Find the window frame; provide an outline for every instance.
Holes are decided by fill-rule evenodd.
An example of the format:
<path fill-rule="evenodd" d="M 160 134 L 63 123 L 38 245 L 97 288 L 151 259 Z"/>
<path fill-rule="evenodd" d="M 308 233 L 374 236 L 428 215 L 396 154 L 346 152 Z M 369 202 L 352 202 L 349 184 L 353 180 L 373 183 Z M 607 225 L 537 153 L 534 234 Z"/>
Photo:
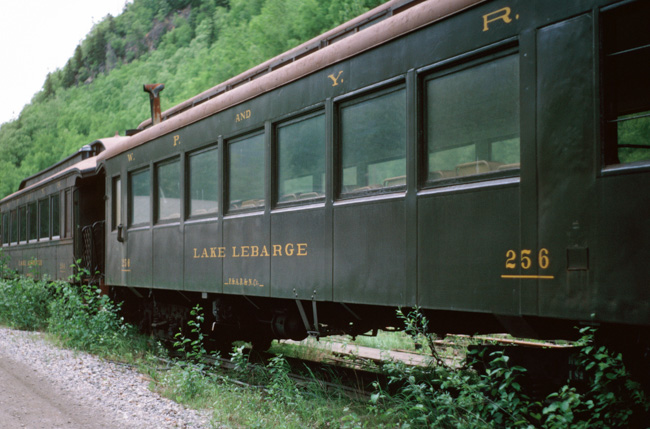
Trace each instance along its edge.
<path fill-rule="evenodd" d="M 281 208 L 292 206 L 306 205 L 323 202 L 326 197 L 327 179 L 327 132 L 328 134 L 327 114 L 325 109 L 322 105 L 307 111 L 298 112 L 286 116 L 272 124 L 272 184 L 272 197 L 273 207 Z M 323 159 L 323 175 L 322 192 L 319 196 L 286 201 L 280 201 L 280 171 L 281 167 L 280 162 L 280 145 L 279 130 L 284 127 L 290 126 L 322 115 L 324 122 L 323 133 L 322 161 Z"/>
<path fill-rule="evenodd" d="M 643 0 L 628 0 L 620 3 L 603 7 L 599 10 L 598 19 L 598 48 L 599 62 L 598 66 L 600 97 L 600 108 L 601 146 L 600 166 L 602 174 L 635 171 L 650 171 L 650 149 L 645 145 L 638 145 L 646 148 L 648 152 L 648 157 L 637 161 L 621 162 L 619 149 L 626 146 L 619 144 L 618 129 L 618 124 L 626 122 L 630 120 L 646 118 L 650 121 L 650 103 L 645 110 L 629 113 L 619 112 L 616 108 L 617 91 L 616 84 L 616 74 L 608 69 L 613 68 L 615 60 L 607 61 L 608 57 L 618 57 L 643 50 L 650 50 L 650 45 L 646 44 L 608 53 L 606 49 L 610 48 L 608 41 L 609 37 L 606 33 L 607 25 L 605 21 L 605 14 L 636 4 L 642 4 Z"/>
<path fill-rule="evenodd" d="M 185 202 L 184 208 L 185 218 L 190 220 L 209 218 L 217 218 L 223 210 L 223 205 L 220 200 L 221 188 L 224 182 L 224 178 L 220 166 L 220 144 L 216 142 L 214 143 L 192 151 L 185 154 Z M 194 157 L 207 153 L 215 150 L 217 161 L 215 167 L 217 170 L 217 183 L 215 188 L 216 196 L 216 211 L 208 211 L 204 213 L 192 214 L 192 182 L 191 178 L 192 172 L 191 162 Z"/>
<path fill-rule="evenodd" d="M 387 194 L 404 193 L 406 189 L 407 178 L 409 174 L 408 161 L 408 129 L 409 125 L 408 110 L 408 87 L 405 74 L 350 92 L 334 99 L 334 170 L 334 192 L 336 200 L 347 200 L 370 196 Z M 404 171 L 405 181 L 403 185 L 381 187 L 372 189 L 344 191 L 343 141 L 342 134 L 342 109 L 352 106 L 399 91 L 404 91 L 405 122 L 404 127 L 404 157 L 405 167 Z"/>
<path fill-rule="evenodd" d="M 418 100 L 418 113 L 417 117 L 419 134 L 418 155 L 419 160 L 418 171 L 418 187 L 422 189 L 429 189 L 476 183 L 486 183 L 503 179 L 520 177 L 522 156 L 522 98 L 521 94 L 522 76 L 522 68 L 521 51 L 517 39 L 509 39 L 498 44 L 485 47 L 475 51 L 461 54 L 421 68 L 417 70 Z M 429 162 L 429 146 L 427 130 L 428 103 L 427 85 L 429 81 L 481 66 L 510 56 L 516 56 L 518 68 L 517 96 L 519 101 L 518 133 L 519 143 L 519 167 L 489 172 L 435 179 L 430 179 Z M 457 146 L 461 148 L 466 146 Z"/>
<path fill-rule="evenodd" d="M 0 232 L 2 246 L 5 247 L 9 246 L 8 235 L 10 240 L 10 211 L 2 211 L 0 214 L 0 220 L 2 224 L 2 229 Z"/>
<path fill-rule="evenodd" d="M 183 217 L 184 208 L 182 180 L 183 174 L 183 167 L 180 155 L 174 155 L 174 156 L 155 162 L 153 169 L 154 173 L 152 178 L 153 182 L 153 193 L 152 197 L 154 222 L 155 225 L 161 224 L 176 223 L 180 222 Z M 160 179 L 159 175 L 160 167 L 175 164 L 179 165 L 178 166 L 179 200 L 178 217 L 162 218 L 160 216 Z"/>
<path fill-rule="evenodd" d="M 32 201 L 27 204 L 28 231 L 28 242 L 31 243 L 38 242 L 39 236 L 39 226 L 38 218 L 39 214 L 38 209 L 38 201 Z M 36 225 L 32 225 L 32 211 Z M 32 239 L 32 234 L 35 236 Z"/>
<path fill-rule="evenodd" d="M 50 213 L 50 240 L 56 240 L 61 238 L 61 210 L 60 191 L 50 195 L 49 211 Z M 53 203 L 56 202 L 57 210 L 57 219 L 54 218 L 55 216 L 53 208 L 54 207 Z M 55 225 L 58 225 L 58 234 L 54 236 L 54 229 Z"/>
<path fill-rule="evenodd" d="M 116 175 L 111 178 L 111 231 L 116 231 L 119 225 L 123 225 L 122 213 L 123 203 L 122 199 L 123 193 L 122 175 Z"/>
<path fill-rule="evenodd" d="M 225 159 L 223 165 L 224 174 L 221 176 L 223 179 L 223 202 L 222 206 L 225 215 L 260 211 L 264 211 L 267 205 L 266 196 L 266 187 L 268 178 L 266 172 L 266 129 L 257 129 L 224 140 Z M 231 145 L 239 143 L 252 138 L 261 136 L 264 139 L 264 152 L 262 155 L 263 167 L 262 201 L 264 205 L 256 205 L 253 207 L 233 207 L 232 203 L 231 186 L 232 182 L 231 177 Z"/>
<path fill-rule="evenodd" d="M 45 197 L 38 199 L 38 205 L 37 203 L 38 211 L 38 241 L 49 241 L 51 236 L 51 216 L 50 197 L 49 195 Z M 48 230 L 46 235 L 42 237 L 42 221 L 43 223 L 42 216 L 42 212 L 41 207 L 44 202 L 48 203 L 47 204 L 47 226 Z"/>
<path fill-rule="evenodd" d="M 28 229 L 27 204 L 22 204 L 17 208 L 18 214 L 18 244 L 22 245 L 28 243 Z"/>
<path fill-rule="evenodd" d="M 17 208 L 9 210 L 9 244 L 13 246 L 18 244 L 18 213 Z"/>
<path fill-rule="evenodd" d="M 132 228 L 149 227 L 152 223 L 152 206 L 153 202 L 152 200 L 153 196 L 152 187 L 153 185 L 152 170 L 149 165 L 127 172 L 127 220 L 128 228 Z M 134 205 L 133 182 L 133 176 L 140 174 L 145 172 L 149 173 L 148 194 L 149 202 L 148 209 L 147 220 L 139 223 L 134 223 Z"/>
<path fill-rule="evenodd" d="M 73 229 L 72 210 L 72 193 L 70 188 L 64 190 L 64 225 L 63 238 L 71 238 Z"/>

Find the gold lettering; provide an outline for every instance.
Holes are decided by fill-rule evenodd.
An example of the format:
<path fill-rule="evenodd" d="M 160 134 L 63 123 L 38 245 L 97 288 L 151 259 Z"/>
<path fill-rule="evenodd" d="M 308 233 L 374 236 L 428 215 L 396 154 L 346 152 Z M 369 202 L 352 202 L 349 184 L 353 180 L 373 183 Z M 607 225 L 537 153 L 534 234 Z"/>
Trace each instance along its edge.
<path fill-rule="evenodd" d="M 307 243 L 297 243 L 298 251 L 297 256 L 307 256 Z"/>
<path fill-rule="evenodd" d="M 249 119 L 252 115 L 252 113 L 250 109 L 248 109 L 244 111 L 236 114 L 236 122 L 240 122 L 244 120 Z"/>
<path fill-rule="evenodd" d="M 127 153 L 127 158 L 129 162 L 131 162 L 135 160 L 134 155 L 133 153 L 129 153 L 128 155 Z"/>
<path fill-rule="evenodd" d="M 287 243 L 285 247 L 285 254 L 288 256 L 292 256 L 294 252 L 294 247 L 292 243 Z"/>
<path fill-rule="evenodd" d="M 271 255 L 275 257 L 290 256 L 308 256 L 308 243 L 286 243 L 284 244 L 271 244 L 270 247 L 265 245 L 251 245 L 231 246 L 232 250 L 230 257 L 238 258 L 241 257 L 267 257 Z M 228 257 L 227 252 L 227 247 L 218 247 L 197 248 L 192 248 L 192 259 L 205 259 L 224 258 Z M 123 259 L 123 267 L 131 262 Z"/>
<path fill-rule="evenodd" d="M 341 69 L 335 77 L 334 74 L 331 74 L 327 76 L 327 77 L 331 79 L 333 82 L 332 86 L 338 86 L 339 82 L 339 78 L 343 72 Z M 345 80 L 341 79 L 340 81 L 341 83 Z"/>
<path fill-rule="evenodd" d="M 173 146 L 175 147 L 179 145 L 180 145 L 180 135 L 174 135 L 173 138 Z"/>
<path fill-rule="evenodd" d="M 506 7 L 501 9 L 500 9 L 490 13 L 483 15 L 483 21 L 484 25 L 483 28 L 483 32 L 490 30 L 488 24 L 496 21 L 501 20 L 507 24 L 512 22 L 512 18 L 510 17 L 511 11 L 511 7 Z"/>

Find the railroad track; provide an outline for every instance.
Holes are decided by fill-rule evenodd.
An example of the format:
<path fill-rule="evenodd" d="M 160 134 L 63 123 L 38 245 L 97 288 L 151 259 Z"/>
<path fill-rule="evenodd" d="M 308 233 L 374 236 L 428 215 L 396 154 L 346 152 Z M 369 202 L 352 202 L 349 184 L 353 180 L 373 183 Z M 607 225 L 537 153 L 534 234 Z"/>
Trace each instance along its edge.
<path fill-rule="evenodd" d="M 353 400 L 368 400 L 374 390 L 373 383 L 378 382 L 382 387 L 387 388 L 387 378 L 381 367 L 388 361 L 399 361 L 408 365 L 419 366 L 437 365 L 436 359 L 429 355 L 406 350 L 384 350 L 337 341 L 299 342 L 288 340 L 280 340 L 279 344 L 304 345 L 322 351 L 315 357 L 284 357 L 292 369 L 288 376 L 299 386 L 306 387 L 315 383 L 323 390 L 340 393 Z M 559 345 L 554 343 L 538 342 L 492 336 L 449 335 L 445 340 L 435 340 L 435 346 L 442 348 L 466 348 L 468 339 L 478 340 L 481 345 L 490 346 L 495 344 L 524 346 L 537 349 L 568 349 L 572 345 Z M 277 355 L 266 352 L 257 352 L 247 349 L 243 352 L 248 355 L 247 371 L 262 373 L 272 358 Z M 237 365 L 227 358 L 209 356 L 204 359 L 204 363 L 226 372 L 236 371 Z M 460 368 L 464 363 L 464 353 L 460 352 L 452 357 L 444 357 L 443 362 L 447 367 Z M 222 377 L 225 381 L 247 387 L 265 390 L 264 386 L 246 382 L 234 377 Z M 172 353 L 172 357 L 181 357 L 179 353 Z M 449 340 L 455 338 L 461 341 Z"/>

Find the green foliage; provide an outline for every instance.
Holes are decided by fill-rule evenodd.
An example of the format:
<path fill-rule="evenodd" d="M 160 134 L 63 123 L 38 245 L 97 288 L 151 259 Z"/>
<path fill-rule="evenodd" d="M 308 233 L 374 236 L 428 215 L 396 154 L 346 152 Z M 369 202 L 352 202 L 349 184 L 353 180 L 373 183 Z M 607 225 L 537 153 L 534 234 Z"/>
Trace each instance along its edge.
<path fill-rule="evenodd" d="M 577 366 L 582 370 L 587 387 L 585 392 L 578 393 L 575 388 L 564 386 L 560 391 L 549 396 L 550 404 L 542 410 L 547 419 L 547 427 L 557 428 L 566 427 L 567 423 L 577 427 L 591 428 L 632 427 L 637 415 L 647 414 L 650 404 L 639 384 L 632 380 L 623 363 L 622 354 L 609 351 L 605 346 L 596 346 L 593 341 L 597 331 L 589 326 L 580 330 L 582 337 L 579 341 L 580 352 L 577 358 Z"/>
<path fill-rule="evenodd" d="M 49 305 L 50 318 L 48 322 L 48 331 L 58 336 L 66 346 L 99 354 L 109 355 L 125 350 L 129 347 L 129 337 L 134 334 L 134 329 L 125 323 L 118 313 L 120 306 L 114 303 L 95 286 L 84 284 L 73 286 L 67 283 L 58 282 L 52 284 L 54 291 L 53 298 Z"/>
<path fill-rule="evenodd" d="M 118 314 L 120 306 L 114 303 L 95 286 L 84 284 L 79 281 L 87 274 L 87 270 L 77 268 L 74 278 L 80 285 L 73 285 L 63 282 L 50 282 L 46 280 L 37 281 L 28 277 L 15 277 L 9 280 L 0 280 L 0 323 L 23 330 L 46 330 L 56 337 L 66 346 L 106 356 L 114 356 L 115 354 L 132 355 L 135 349 L 144 350 L 147 346 L 135 334 L 134 328 L 126 324 Z M 0 269 L 2 264 L 0 254 Z"/>
<path fill-rule="evenodd" d="M 49 317 L 48 302 L 51 296 L 52 291 L 51 286 L 47 281 L 41 281 L 37 282 L 28 278 L 17 278 L 11 281 L 4 281 L 0 279 L 0 323 L 7 325 L 14 328 L 31 331 L 40 330 L 46 327 Z M 0 269 L 3 264 L 0 259 Z"/>
<path fill-rule="evenodd" d="M 9 261 L 10 257 L 7 255 L 5 255 L 3 249 L 0 249 L 0 282 L 4 279 L 12 279 L 16 277 L 16 273 L 9 266 Z"/>
<path fill-rule="evenodd" d="M 184 335 L 182 331 L 175 335 L 174 347 L 182 354 L 182 358 L 176 361 L 172 370 L 164 379 L 168 385 L 166 390 L 173 393 L 173 397 L 178 401 L 190 401 L 204 393 L 210 383 L 215 382 L 214 373 L 209 371 L 209 366 L 205 360 L 208 354 L 204 346 L 204 336 L 201 329 L 204 318 L 201 306 L 197 305 L 190 312 L 191 317 L 188 323 L 191 338 Z"/>
<path fill-rule="evenodd" d="M 468 355 L 469 367 L 456 369 L 439 366 L 424 368 L 408 367 L 400 363 L 390 363 L 386 367 L 390 382 L 394 389 L 391 393 L 377 386 L 371 398 L 371 410 L 385 424 L 406 427 L 520 427 L 564 428 L 569 427 L 586 428 L 637 427 L 642 419 L 647 416 L 650 403 L 637 383 L 632 381 L 622 362 L 622 356 L 610 353 L 604 346 L 594 347 L 594 329 L 582 329 L 583 337 L 578 343 L 577 372 L 584 374 L 585 388 L 578 388 L 568 383 L 541 401 L 529 397 L 522 389 L 520 381 L 526 370 L 510 363 L 510 359 L 502 352 L 493 352 L 489 357 L 486 372 L 479 374 L 470 368 L 472 363 L 483 359 L 479 352 Z M 408 332 L 415 338 L 426 333 L 427 320 L 417 310 L 406 315 L 398 313 L 405 320 Z"/>

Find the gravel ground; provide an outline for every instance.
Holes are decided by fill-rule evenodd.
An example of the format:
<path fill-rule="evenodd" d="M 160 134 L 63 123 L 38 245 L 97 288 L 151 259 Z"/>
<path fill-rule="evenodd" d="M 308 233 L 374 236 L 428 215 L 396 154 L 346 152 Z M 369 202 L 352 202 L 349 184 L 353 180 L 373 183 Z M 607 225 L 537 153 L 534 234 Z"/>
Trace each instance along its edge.
<path fill-rule="evenodd" d="M 125 366 L 105 361 L 88 354 L 61 349 L 44 341 L 40 333 L 18 331 L 0 327 L 0 356 L 5 361 L 12 361 L 17 363 L 14 367 L 17 372 L 26 367 L 38 379 L 44 380 L 49 385 L 47 391 L 51 391 L 54 397 L 46 398 L 49 403 L 72 404 L 72 409 L 86 409 L 95 414 L 97 427 L 134 428 L 202 428 L 211 427 L 208 412 L 190 410 L 149 390 L 149 382 L 138 372 Z M 43 396 L 44 389 L 38 394 Z"/>

